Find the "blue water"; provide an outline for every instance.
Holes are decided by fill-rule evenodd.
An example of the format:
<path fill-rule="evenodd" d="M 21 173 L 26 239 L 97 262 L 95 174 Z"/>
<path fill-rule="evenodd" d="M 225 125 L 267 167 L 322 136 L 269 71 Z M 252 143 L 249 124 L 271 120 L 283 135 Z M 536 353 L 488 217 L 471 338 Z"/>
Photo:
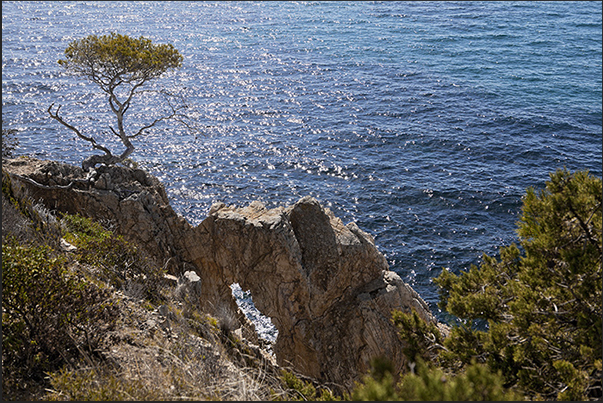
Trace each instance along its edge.
<path fill-rule="evenodd" d="M 602 153 L 602 47 L 601 2 L 215 2 L 2 2 L 2 127 L 19 129 L 20 153 L 77 164 L 90 153 L 89 146 L 46 115 L 50 103 L 62 104 L 63 117 L 120 152 L 117 142 L 103 139 L 111 122 L 105 97 L 83 79 L 64 74 L 57 63 L 70 40 L 112 31 L 174 45 L 184 56 L 183 67 L 148 87 L 176 86 L 187 98 L 202 133 L 196 136 L 175 125 L 165 125 L 135 143 L 134 161 L 163 180 L 174 208 L 193 224 L 199 224 L 215 201 L 242 206 L 259 199 L 269 207 L 288 205 L 311 194 L 346 222 L 353 221 L 372 235 L 394 270 L 420 293 L 439 317 L 437 288 L 430 282 L 445 266 L 456 273 L 480 262 L 482 253 L 496 254 L 500 246 L 513 243 L 522 196 L 528 187 L 540 188 L 556 168 L 586 169 L 601 177 Z M 162 109 L 155 97 L 142 97 L 125 122 L 134 126 L 145 124 Z"/>

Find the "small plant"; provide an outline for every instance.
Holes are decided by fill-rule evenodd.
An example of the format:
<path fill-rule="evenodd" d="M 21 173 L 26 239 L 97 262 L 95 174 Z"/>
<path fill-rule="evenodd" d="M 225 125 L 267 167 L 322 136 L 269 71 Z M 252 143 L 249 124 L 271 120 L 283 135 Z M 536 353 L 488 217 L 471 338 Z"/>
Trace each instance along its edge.
<path fill-rule="evenodd" d="M 291 372 L 286 370 L 282 370 L 281 375 L 281 379 L 284 385 L 284 387 L 287 393 L 287 400 L 294 401 L 332 401 L 339 400 L 332 392 L 325 388 L 321 388 L 318 391 L 312 383 L 299 379 L 296 375 Z"/>
<path fill-rule="evenodd" d="M 12 158 L 14 154 L 14 150 L 18 147 L 19 142 L 15 135 L 18 131 L 15 129 L 5 129 L 3 126 L 2 131 L 2 158 Z M 2 123 L 4 127 L 4 119 Z"/>
<path fill-rule="evenodd" d="M 130 158 L 127 158 L 121 162 L 121 165 L 133 169 L 137 169 L 139 168 L 139 164 L 137 162 Z"/>
<path fill-rule="evenodd" d="M 64 229 L 64 236 L 67 241 L 79 247 L 83 247 L 88 243 L 94 241 L 101 241 L 108 238 L 112 235 L 111 231 L 106 230 L 97 222 L 79 215 L 64 215 L 61 220 L 61 223 Z"/>

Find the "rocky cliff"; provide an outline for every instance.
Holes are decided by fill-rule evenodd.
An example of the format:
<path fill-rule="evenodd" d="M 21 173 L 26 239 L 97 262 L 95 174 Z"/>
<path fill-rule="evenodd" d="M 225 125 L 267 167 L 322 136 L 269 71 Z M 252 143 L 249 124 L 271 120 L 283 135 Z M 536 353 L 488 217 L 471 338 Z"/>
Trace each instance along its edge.
<path fill-rule="evenodd" d="M 20 158 L 3 161 L 3 171 L 10 176 L 14 194 L 26 195 L 60 213 L 79 214 L 112 224 L 117 232 L 144 249 L 173 274 L 181 275 L 186 271 L 195 271 L 201 279 L 200 306 L 209 313 L 221 315 L 229 311 L 236 320 L 243 336 L 252 342 L 258 342 L 252 326 L 239 311 L 230 288 L 231 283 L 239 283 L 244 290 L 250 290 L 257 308 L 272 319 L 279 333 L 274 349 L 277 362 L 323 382 L 330 382 L 349 388 L 369 369 L 371 359 L 378 356 L 390 357 L 399 371 L 405 367 L 402 344 L 390 319 L 392 310 L 397 309 L 408 312 L 413 308 L 425 321 L 436 322 L 426 304 L 414 290 L 389 269 L 385 258 L 377 249 L 371 236 L 352 223 L 346 225 L 312 198 L 306 197 L 291 206 L 267 209 L 257 201 L 244 208 L 229 207 L 221 203 L 212 206 L 207 218 L 195 227 L 172 210 L 163 186 L 157 179 L 141 170 L 103 166 L 88 174 L 78 167 L 50 161 Z"/>

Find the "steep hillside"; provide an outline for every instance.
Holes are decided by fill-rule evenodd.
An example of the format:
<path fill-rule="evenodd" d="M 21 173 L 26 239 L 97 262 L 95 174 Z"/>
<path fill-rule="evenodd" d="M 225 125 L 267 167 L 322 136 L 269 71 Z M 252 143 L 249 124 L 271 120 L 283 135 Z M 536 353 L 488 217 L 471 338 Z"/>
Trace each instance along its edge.
<path fill-rule="evenodd" d="M 115 223 L 50 210 L 26 190 L 16 192 L 9 176 L 3 170 L 2 214 L 3 308 L 3 398 L 7 400 L 181 400 L 252 400 L 295 399 L 300 397 L 301 389 L 310 399 L 316 396 L 316 388 L 275 364 L 274 356 L 264 347 L 248 342 L 242 335 L 238 320 L 226 309 L 212 315 L 205 313 L 198 304 L 199 278 L 189 271 L 177 276 L 167 274 L 167 266 L 158 265 L 150 254 L 138 245 L 115 233 Z"/>

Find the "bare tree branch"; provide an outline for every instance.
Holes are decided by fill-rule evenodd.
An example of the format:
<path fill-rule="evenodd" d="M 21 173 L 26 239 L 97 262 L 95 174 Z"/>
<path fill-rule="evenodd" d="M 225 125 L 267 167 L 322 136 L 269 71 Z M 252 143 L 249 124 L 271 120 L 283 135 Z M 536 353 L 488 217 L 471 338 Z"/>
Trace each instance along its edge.
<path fill-rule="evenodd" d="M 98 149 L 104 152 L 108 155 L 112 155 L 110 150 L 103 146 L 97 143 L 94 138 L 83 135 L 77 128 L 70 124 L 66 122 L 59 116 L 59 111 L 61 107 L 60 104 L 54 114 L 51 110 L 55 103 L 52 103 L 47 111 L 51 117 L 66 127 L 75 132 L 78 137 L 91 143 L 94 149 Z"/>
<path fill-rule="evenodd" d="M 169 116 L 164 116 L 156 119 L 151 123 L 139 129 L 138 132 L 133 135 L 131 135 L 127 136 L 128 139 L 132 139 L 142 134 L 143 134 L 144 130 L 146 130 L 153 127 L 158 123 L 164 120 L 171 119 L 173 116 L 173 114 Z"/>

